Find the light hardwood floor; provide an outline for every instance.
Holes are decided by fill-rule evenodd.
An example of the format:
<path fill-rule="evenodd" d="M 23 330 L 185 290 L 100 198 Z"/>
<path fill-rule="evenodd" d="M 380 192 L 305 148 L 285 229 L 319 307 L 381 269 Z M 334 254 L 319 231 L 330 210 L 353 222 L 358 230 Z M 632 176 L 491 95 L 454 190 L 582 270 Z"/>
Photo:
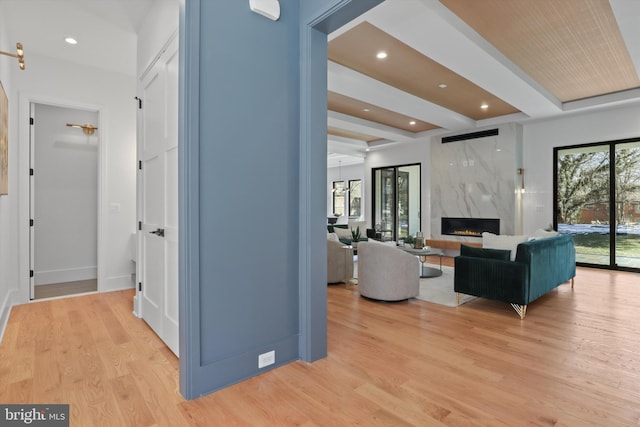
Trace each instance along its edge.
<path fill-rule="evenodd" d="M 178 393 L 177 360 L 142 321 L 131 316 L 131 290 L 40 302 L 14 307 L 0 350 L 0 403 L 71 403 L 72 426 L 112 425 L 117 426 L 282 426 L 286 425 L 371 426 L 489 425 L 636 426 L 640 424 L 640 345 L 640 275 L 579 268 L 573 291 L 567 283 L 530 305 L 523 322 L 507 304 L 478 299 L 454 309 L 416 300 L 399 303 L 376 303 L 359 298 L 356 289 L 339 285 L 328 287 L 328 357 L 313 364 L 295 362 L 199 399 L 185 402 Z"/>

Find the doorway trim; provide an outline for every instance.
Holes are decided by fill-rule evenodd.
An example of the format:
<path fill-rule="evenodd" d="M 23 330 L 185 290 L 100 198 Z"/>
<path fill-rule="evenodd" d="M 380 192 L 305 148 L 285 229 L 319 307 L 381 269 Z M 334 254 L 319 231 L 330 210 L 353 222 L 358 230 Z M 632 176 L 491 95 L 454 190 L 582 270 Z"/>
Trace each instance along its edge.
<path fill-rule="evenodd" d="M 31 103 L 60 107 L 94 111 L 98 113 L 98 135 L 99 141 L 97 178 L 98 182 L 97 195 L 98 204 L 97 209 L 97 290 L 101 293 L 101 284 L 104 278 L 104 227 L 104 214 L 106 203 L 105 198 L 106 192 L 104 174 L 107 160 L 105 139 L 106 135 L 105 129 L 106 115 L 101 106 L 56 98 L 45 97 L 28 94 L 20 94 L 19 100 L 18 123 L 18 212 L 19 272 L 19 302 L 24 303 L 31 301 L 30 288 L 30 223 L 30 177 L 29 173 L 30 165 L 30 107 Z"/>

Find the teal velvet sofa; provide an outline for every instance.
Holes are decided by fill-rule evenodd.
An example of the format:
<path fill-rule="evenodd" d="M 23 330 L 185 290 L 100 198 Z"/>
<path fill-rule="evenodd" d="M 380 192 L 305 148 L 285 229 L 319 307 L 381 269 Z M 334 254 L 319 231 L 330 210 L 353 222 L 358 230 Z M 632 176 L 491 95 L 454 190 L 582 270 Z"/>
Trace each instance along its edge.
<path fill-rule="evenodd" d="M 569 234 L 529 241 L 518 244 L 515 261 L 510 260 L 508 250 L 473 248 L 462 245 L 460 256 L 455 257 L 454 289 L 458 297 L 461 293 L 510 303 L 523 320 L 525 316 L 527 305 L 561 284 L 571 280 L 571 287 L 576 273 L 575 250 L 573 239 Z"/>

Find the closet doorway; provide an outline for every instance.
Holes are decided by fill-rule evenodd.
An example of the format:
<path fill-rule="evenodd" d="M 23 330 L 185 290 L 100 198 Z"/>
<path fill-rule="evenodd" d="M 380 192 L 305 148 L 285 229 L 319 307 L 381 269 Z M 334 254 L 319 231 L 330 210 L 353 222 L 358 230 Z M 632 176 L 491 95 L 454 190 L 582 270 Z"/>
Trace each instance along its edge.
<path fill-rule="evenodd" d="M 31 299 L 49 298 L 97 291 L 98 263 L 97 249 L 98 245 L 98 176 L 99 154 L 99 112 L 31 102 L 30 151 L 30 271 Z"/>

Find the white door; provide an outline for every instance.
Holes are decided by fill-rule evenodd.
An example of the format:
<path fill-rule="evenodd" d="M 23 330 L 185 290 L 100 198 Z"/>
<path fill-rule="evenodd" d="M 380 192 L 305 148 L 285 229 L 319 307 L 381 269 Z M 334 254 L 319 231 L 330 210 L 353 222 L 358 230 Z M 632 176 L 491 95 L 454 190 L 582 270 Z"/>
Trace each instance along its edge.
<path fill-rule="evenodd" d="M 35 104 L 30 102 L 30 141 L 29 160 L 30 170 L 29 189 L 30 193 L 29 206 L 29 220 L 30 224 L 29 233 L 29 259 L 30 277 L 29 281 L 30 285 L 30 292 L 29 296 L 32 301 L 35 297 L 35 237 L 34 227 L 35 205 L 35 180 L 34 176 L 35 158 L 35 112 Z"/>
<path fill-rule="evenodd" d="M 174 353 L 178 355 L 178 171 L 178 43 L 176 38 L 170 42 L 149 71 L 143 75 L 140 84 L 140 131 L 138 144 L 139 166 L 139 221 L 138 242 L 140 247 L 138 289 L 141 316 Z"/>

